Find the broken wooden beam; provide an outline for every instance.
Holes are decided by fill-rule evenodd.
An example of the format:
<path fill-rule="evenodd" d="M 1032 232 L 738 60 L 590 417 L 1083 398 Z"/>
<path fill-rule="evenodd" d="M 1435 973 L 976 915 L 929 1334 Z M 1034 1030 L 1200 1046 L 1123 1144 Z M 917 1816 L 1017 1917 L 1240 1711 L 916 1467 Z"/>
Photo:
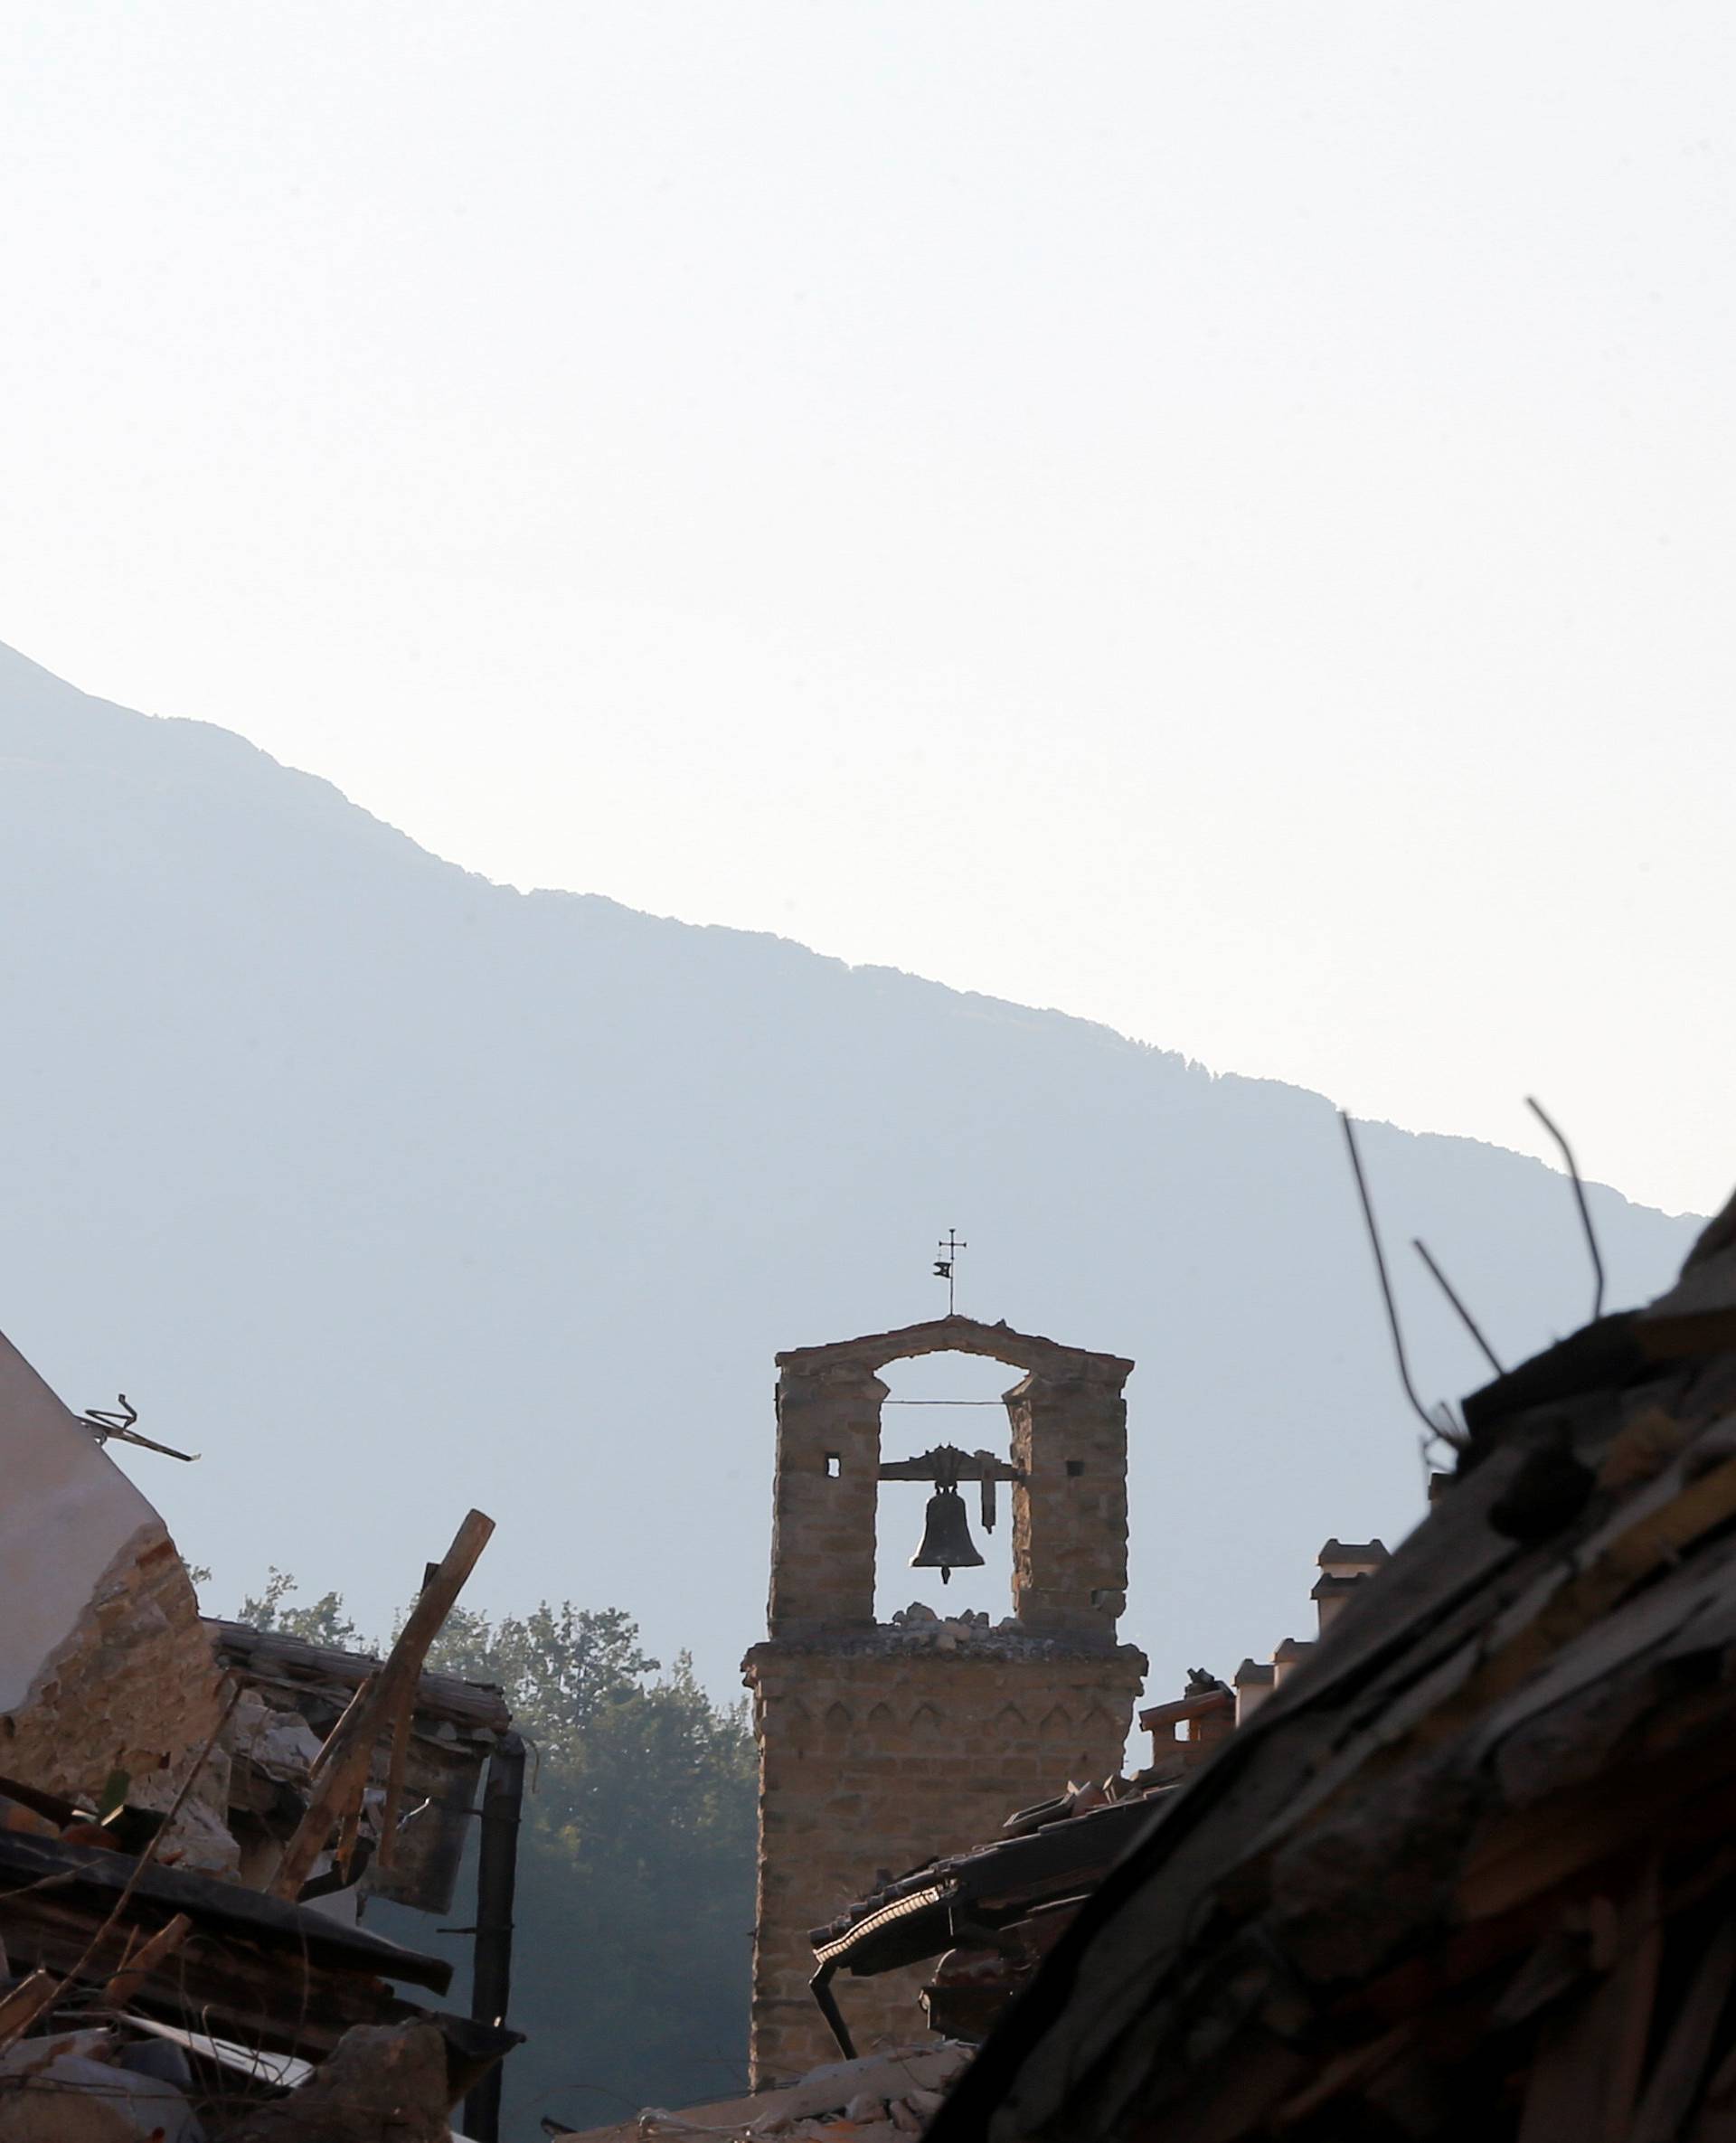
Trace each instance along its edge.
<path fill-rule="evenodd" d="M 394 1726 L 403 1706 L 412 1704 L 422 1662 L 493 1532 L 494 1520 L 472 1509 L 420 1594 L 371 1687 L 364 1685 L 331 1734 L 316 1764 L 313 1795 L 268 1888 L 269 1894 L 288 1900 L 297 1896 L 333 1834 L 364 1795 L 377 1744 Z"/>

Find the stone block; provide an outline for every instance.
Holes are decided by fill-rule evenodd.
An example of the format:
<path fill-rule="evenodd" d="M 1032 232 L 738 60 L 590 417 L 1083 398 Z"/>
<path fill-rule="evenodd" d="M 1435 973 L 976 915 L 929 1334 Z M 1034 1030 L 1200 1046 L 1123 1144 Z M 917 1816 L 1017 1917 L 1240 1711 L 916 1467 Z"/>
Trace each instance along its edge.
<path fill-rule="evenodd" d="M 771 1638 L 744 1661 L 760 1748 L 760 1840 L 752 2034 L 755 2082 L 826 2061 L 834 2050 L 806 1986 L 813 1966 L 806 1932 L 893 1869 L 986 1842 L 1014 1807 L 1050 1796 L 1070 1779 L 1118 1770 L 1144 1662 L 1114 1638 L 1126 1579 L 1125 1405 L 1120 1393 L 1129 1362 L 950 1317 L 908 1330 L 780 1355 L 770 1610 Z M 1026 1477 L 1011 1492 L 1015 1635 L 873 1629 L 874 1525 L 883 1364 L 907 1355 L 955 1349 L 1014 1363 L 1024 1374 L 1006 1397 L 1012 1457 Z M 921 1970 L 850 1983 L 845 2008 L 861 2042 L 920 2034 Z"/>

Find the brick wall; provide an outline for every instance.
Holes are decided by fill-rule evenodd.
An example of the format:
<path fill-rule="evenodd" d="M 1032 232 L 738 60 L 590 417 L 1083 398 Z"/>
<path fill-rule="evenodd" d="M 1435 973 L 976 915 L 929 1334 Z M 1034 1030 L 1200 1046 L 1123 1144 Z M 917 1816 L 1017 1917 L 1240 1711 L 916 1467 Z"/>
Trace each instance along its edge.
<path fill-rule="evenodd" d="M 769 1643 L 755 1647 L 745 1663 L 761 1746 L 760 1836 L 752 2031 L 755 2085 L 795 2076 L 837 2053 L 807 1987 L 815 1968 L 807 1933 L 873 1885 L 881 1869 L 901 1874 L 932 1857 L 992 1841 L 1014 1808 L 1050 1797 L 1065 1784 L 1118 1771 L 1146 1660 L 1133 1647 L 1084 1651 L 1033 1643 L 1019 1657 L 1013 1640 L 994 1636 L 948 1652 L 901 1648 L 889 1631 L 853 1652 Z M 883 2036 L 909 2041 L 927 2029 L 917 1997 L 922 1970 L 858 1979 L 841 1975 L 834 1987 L 862 2053 Z"/>
<path fill-rule="evenodd" d="M 97 1795 L 115 1768 L 132 1774 L 128 1798 L 137 1805 L 166 1809 L 221 1715 L 222 1681 L 185 1567 L 160 1520 L 142 1527 L 112 1561 L 71 1632 L 40 1670 L 24 1703 L 0 1716 L 0 1772 L 70 1798 Z M 202 1772 L 175 1836 L 180 1864 L 212 1868 L 233 1867 L 237 1855 L 222 1814 L 227 1800 L 228 1759 L 216 1751 Z"/>
<path fill-rule="evenodd" d="M 769 1630 L 743 1664 L 754 1697 L 760 1758 L 759 1883 L 750 2060 L 756 2085 L 797 2075 L 836 2052 L 807 1987 L 815 1968 L 808 1933 L 892 1872 L 993 1840 L 1011 1810 L 1119 1769 L 1146 1661 L 1115 1638 L 1127 1581 L 1126 1410 L 1121 1390 L 1132 1363 L 960 1317 L 780 1355 Z M 1024 1373 L 1005 1395 L 1005 1447 L 1013 1466 L 1013 1616 L 997 1628 L 970 1635 L 874 1626 L 875 1535 L 884 1385 L 876 1373 L 892 1361 L 945 1351 L 990 1357 Z M 914 1972 L 834 1984 L 861 2051 L 886 2035 L 909 2041 L 925 2031 Z"/>

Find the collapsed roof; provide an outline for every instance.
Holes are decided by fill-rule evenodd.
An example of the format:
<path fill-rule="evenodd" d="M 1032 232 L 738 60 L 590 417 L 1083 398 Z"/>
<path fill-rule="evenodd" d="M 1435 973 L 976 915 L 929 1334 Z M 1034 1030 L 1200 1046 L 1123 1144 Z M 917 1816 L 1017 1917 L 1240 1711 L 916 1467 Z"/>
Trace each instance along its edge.
<path fill-rule="evenodd" d="M 936 2119 L 932 2143 L 1024 2143 L 1085 2137 L 1170 2143 L 1458 2137 L 1571 2143 L 1589 2134 L 1649 2143 L 1736 2134 L 1736 1863 L 1728 1818 L 1736 1770 L 1736 1199 L 1695 1244 L 1676 1287 L 1647 1309 L 1603 1317 L 1467 1399 L 1467 1440 L 1450 1487 L 1382 1572 L 1356 1589 L 1323 1640 L 1180 1791 L 1164 1798 L 1148 1828 L 1080 1913 Z"/>
<path fill-rule="evenodd" d="M 100 1447 L 119 1418 L 73 1415 L 4 1337 L 0 1341 L 0 2129 L 5 2137 L 121 2134 L 119 2105 L 145 2094 L 139 2133 L 193 2134 L 196 2107 L 253 2143 L 259 2100 L 288 2088 L 300 2129 L 317 2134 L 339 2098 L 398 2097 L 413 2072 L 431 2134 L 460 2096 L 481 2143 L 497 2132 L 499 2059 L 520 2037 L 506 2025 L 514 1842 L 524 1754 L 498 1690 L 423 1672 L 425 1656 L 494 1528 L 473 1510 L 424 1582 L 383 1660 L 201 1618 L 189 1574 L 158 1515 Z M 485 1761 L 470 2016 L 435 2013 L 400 1995 L 393 1984 L 445 1994 L 451 1965 L 363 1931 L 354 1922 L 361 1885 L 431 1913 L 448 1910 Z"/>

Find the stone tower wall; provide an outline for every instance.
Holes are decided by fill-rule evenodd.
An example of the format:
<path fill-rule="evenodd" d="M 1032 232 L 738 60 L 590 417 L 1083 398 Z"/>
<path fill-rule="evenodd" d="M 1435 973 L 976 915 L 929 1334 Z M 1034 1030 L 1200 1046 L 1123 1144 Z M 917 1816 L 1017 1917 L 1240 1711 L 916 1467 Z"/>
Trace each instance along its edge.
<path fill-rule="evenodd" d="M 1058 1378 L 1033 1374 L 1007 1395 L 1014 1462 L 1026 1477 L 1013 1489 L 1014 1611 L 1021 1626 L 1035 1634 L 1112 1636 L 1125 1602 L 1127 1581 L 1126 1406 L 1118 1383 L 1100 1375 Z"/>
<path fill-rule="evenodd" d="M 807 1986 L 816 1968 L 808 1932 L 874 1885 L 881 1870 L 902 1873 L 933 1857 L 993 1841 L 1013 1808 L 1118 1769 L 1146 1660 L 1131 1647 L 1084 1651 L 992 1633 L 952 1650 L 922 1649 L 939 1641 L 887 1629 L 849 1651 L 769 1642 L 755 1647 L 744 1662 L 760 1746 L 759 1887 L 752 2016 L 755 2087 L 790 2078 L 839 2055 Z M 928 2029 L 918 1995 L 926 1972 L 918 1968 L 871 1978 L 838 1977 L 833 1988 L 861 2053 L 883 2037 L 908 2043 Z"/>
<path fill-rule="evenodd" d="M 888 1389 L 868 1368 L 847 1363 L 807 1373 L 786 1368 L 776 1392 L 778 1431 L 769 1626 L 774 1633 L 797 1636 L 865 1631 L 874 1625 L 875 1536 L 881 1438 L 880 1409 Z"/>
<path fill-rule="evenodd" d="M 1119 1770 L 1146 1661 L 1116 1639 L 1127 1580 L 1126 1411 L 1121 1390 L 1132 1363 L 951 1316 L 920 1326 L 780 1355 L 769 1638 L 743 1662 L 754 1699 L 760 1761 L 759 1879 L 750 2063 L 756 2086 L 797 2074 L 837 2053 L 807 1986 L 816 1968 L 808 1934 L 892 1872 L 993 1840 L 1012 1809 Z M 1008 1363 L 1024 1374 L 1006 1395 L 1013 1482 L 1013 1617 L 993 1631 L 876 1628 L 873 1596 L 884 1364 L 939 1351 L 967 1353 Z M 908 2042 L 925 2031 L 915 1972 L 834 1983 L 861 2051 L 887 2034 Z"/>

